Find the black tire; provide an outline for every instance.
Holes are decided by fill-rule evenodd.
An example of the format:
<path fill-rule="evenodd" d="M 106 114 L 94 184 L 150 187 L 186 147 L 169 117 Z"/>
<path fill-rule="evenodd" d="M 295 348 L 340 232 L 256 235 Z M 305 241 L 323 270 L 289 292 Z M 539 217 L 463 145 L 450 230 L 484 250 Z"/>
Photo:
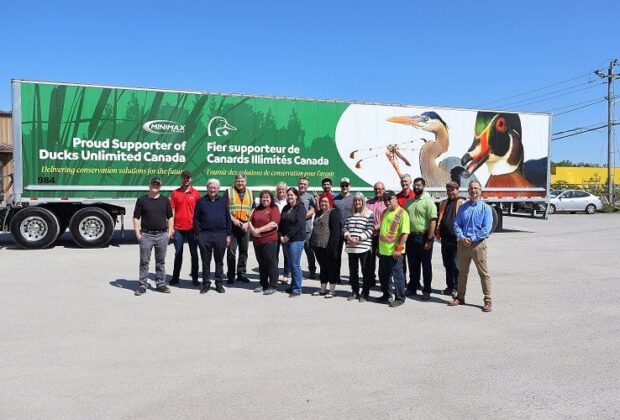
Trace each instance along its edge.
<path fill-rule="evenodd" d="M 114 222 L 111 215 L 106 211 L 97 207 L 85 207 L 74 214 L 70 221 L 69 226 L 72 238 L 78 246 L 86 248 L 92 248 L 101 247 L 107 245 L 112 238 L 114 231 Z"/>
<path fill-rule="evenodd" d="M 40 207 L 28 207 L 17 212 L 10 222 L 10 231 L 15 243 L 24 248 L 33 249 L 39 249 L 46 248 L 53 244 L 58 236 L 60 230 L 60 226 L 57 218 L 50 210 Z"/>
<path fill-rule="evenodd" d="M 556 206 L 552 204 L 550 204 L 549 207 L 548 214 L 554 214 L 556 211 Z"/>
<path fill-rule="evenodd" d="M 596 213 L 596 206 L 593 204 L 588 204 L 585 209 L 586 214 L 592 214 Z"/>
<path fill-rule="evenodd" d="M 495 232 L 500 222 L 500 216 L 497 211 L 497 209 L 493 206 L 491 206 L 493 219 L 491 233 Z"/>

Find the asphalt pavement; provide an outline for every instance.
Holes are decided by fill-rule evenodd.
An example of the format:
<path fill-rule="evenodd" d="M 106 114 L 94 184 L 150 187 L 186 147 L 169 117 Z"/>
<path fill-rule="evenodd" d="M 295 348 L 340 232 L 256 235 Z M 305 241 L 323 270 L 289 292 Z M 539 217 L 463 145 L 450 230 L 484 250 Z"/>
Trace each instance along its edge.
<path fill-rule="evenodd" d="M 138 247 L 131 234 L 102 249 L 81 249 L 73 246 L 67 234 L 53 248 L 44 250 L 16 250 L 7 235 L 0 236 L 0 418 L 310 418 L 618 418 L 620 414 L 620 304 L 619 244 L 620 215 L 554 214 L 547 221 L 514 217 L 504 218 L 505 232 L 493 234 L 488 243 L 489 263 L 493 286 L 493 312 L 483 314 L 480 281 L 472 264 L 465 307 L 447 307 L 448 297 L 434 293 L 430 302 L 413 299 L 396 309 L 374 302 L 348 302 L 349 284 L 338 285 L 338 297 L 331 300 L 308 295 L 319 286 L 318 280 L 304 280 L 304 296 L 291 300 L 284 292 L 269 296 L 252 293 L 258 278 L 252 247 L 249 262 L 251 283 L 228 286 L 225 295 L 212 292 L 202 296 L 190 283 L 188 249 L 180 287 L 173 287 L 170 295 L 150 290 L 140 298 L 133 295 L 138 275 Z M 439 243 L 434 246 L 434 289 L 445 288 Z M 169 245 L 166 272 L 171 273 L 175 248 Z"/>

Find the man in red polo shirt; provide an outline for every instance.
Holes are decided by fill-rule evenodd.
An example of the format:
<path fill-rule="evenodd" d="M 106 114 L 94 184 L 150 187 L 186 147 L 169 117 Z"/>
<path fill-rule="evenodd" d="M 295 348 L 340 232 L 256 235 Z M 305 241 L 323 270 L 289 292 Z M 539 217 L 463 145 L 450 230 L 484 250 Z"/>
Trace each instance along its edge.
<path fill-rule="evenodd" d="M 401 183 L 402 190 L 396 195 L 399 206 L 404 209 L 407 202 L 416 196 L 412 188 L 412 184 L 413 184 L 411 176 L 408 174 L 404 174 L 401 178 L 400 185 Z M 405 278 L 407 278 L 407 258 L 403 254 L 403 270 Z M 421 284 L 416 285 L 417 290 L 421 290 Z M 405 249 L 409 252 L 409 246 Z"/>
<path fill-rule="evenodd" d="M 322 181 L 322 187 L 323 191 L 319 196 L 315 191 L 313 194 L 316 203 L 315 210 L 318 211 L 319 209 L 319 204 L 318 204 L 323 197 L 327 197 L 330 204 L 330 208 L 333 208 L 334 204 L 334 196 L 332 192 L 332 180 L 329 178 L 324 178 Z"/>
<path fill-rule="evenodd" d="M 174 236 L 175 256 L 173 273 L 170 285 L 178 284 L 183 257 L 183 249 L 186 239 L 189 246 L 191 257 L 191 272 L 192 282 L 195 286 L 199 285 L 198 276 L 198 261 L 197 244 L 194 235 L 193 224 L 194 212 L 196 203 L 201 196 L 197 189 L 192 187 L 192 175 L 190 171 L 184 170 L 181 175 L 182 183 L 180 187 L 172 192 L 170 201 L 174 216 L 174 227 L 175 231 Z"/>
<path fill-rule="evenodd" d="M 412 179 L 410 175 L 406 174 L 401 177 L 401 184 L 402 190 L 396 195 L 398 203 L 401 208 L 405 208 L 405 203 L 411 199 L 415 197 L 415 195 L 412 189 Z"/>

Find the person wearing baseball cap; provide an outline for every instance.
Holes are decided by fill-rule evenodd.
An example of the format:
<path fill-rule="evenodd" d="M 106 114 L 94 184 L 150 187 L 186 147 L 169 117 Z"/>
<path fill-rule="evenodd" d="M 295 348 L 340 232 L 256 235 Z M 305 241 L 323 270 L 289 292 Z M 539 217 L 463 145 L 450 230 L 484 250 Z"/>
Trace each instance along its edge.
<path fill-rule="evenodd" d="M 200 192 L 192 186 L 192 174 L 188 169 L 181 172 L 181 186 L 171 193 L 170 202 L 173 211 L 174 223 L 174 240 L 175 254 L 173 274 L 169 284 L 174 285 L 178 284 L 182 265 L 184 244 L 187 240 L 191 257 L 191 276 L 193 285 L 198 287 L 198 245 L 195 236 L 193 226 L 193 221 L 196 204 L 201 196 Z"/>
<path fill-rule="evenodd" d="M 382 196 L 387 207 L 383 215 L 379 231 L 379 243 L 378 247 L 379 265 L 379 278 L 383 295 L 380 300 L 389 303 L 390 307 L 397 307 L 403 304 L 406 300 L 405 291 L 406 283 L 403 268 L 403 262 L 406 254 L 405 249 L 407 240 L 410 230 L 409 214 L 398 204 L 397 195 L 393 190 L 387 190 Z"/>
<path fill-rule="evenodd" d="M 447 198 L 440 202 L 438 218 L 435 231 L 435 236 L 441 243 L 441 252 L 446 278 L 446 287 L 443 294 L 456 298 L 459 273 L 457 259 L 457 239 L 454 229 L 454 221 L 457 213 L 461 205 L 465 200 L 459 196 L 459 192 L 460 184 L 454 181 L 450 181 L 446 185 Z"/>
<path fill-rule="evenodd" d="M 340 194 L 334 197 L 334 207 L 338 209 L 341 217 L 341 226 L 344 226 L 347 218 L 352 215 L 353 203 L 353 196 L 350 192 L 350 180 L 347 176 L 340 179 Z M 335 262 L 336 264 L 334 273 L 335 273 L 337 283 L 341 283 L 341 277 L 342 253 L 344 245 L 344 232 L 341 232 Z"/>
<path fill-rule="evenodd" d="M 148 273 L 152 250 L 155 249 L 156 291 L 163 293 L 170 293 L 170 290 L 166 284 L 165 261 L 167 246 L 174 233 L 173 220 L 173 212 L 168 198 L 160 194 L 161 182 L 159 177 L 155 176 L 150 179 L 149 186 L 149 193 L 138 198 L 135 207 L 133 215 L 133 224 L 136 237 L 139 243 L 140 256 L 139 271 L 139 286 L 135 292 L 136 297 L 143 295 L 148 290 Z"/>

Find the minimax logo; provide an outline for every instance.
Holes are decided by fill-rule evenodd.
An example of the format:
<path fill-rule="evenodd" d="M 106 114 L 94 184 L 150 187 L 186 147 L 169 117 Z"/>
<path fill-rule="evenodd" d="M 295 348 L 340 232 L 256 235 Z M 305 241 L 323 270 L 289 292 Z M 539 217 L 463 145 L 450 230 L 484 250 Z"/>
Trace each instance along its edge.
<path fill-rule="evenodd" d="M 211 137 L 213 136 L 220 137 L 224 136 L 225 137 L 230 134 L 230 131 L 235 131 L 238 129 L 231 125 L 223 116 L 217 116 L 210 119 L 207 129 L 208 131 L 208 136 Z"/>
<path fill-rule="evenodd" d="M 155 134 L 176 134 L 185 132 L 185 126 L 177 123 L 173 121 L 165 120 L 153 120 L 147 122 L 143 124 L 143 129 L 148 132 Z"/>

